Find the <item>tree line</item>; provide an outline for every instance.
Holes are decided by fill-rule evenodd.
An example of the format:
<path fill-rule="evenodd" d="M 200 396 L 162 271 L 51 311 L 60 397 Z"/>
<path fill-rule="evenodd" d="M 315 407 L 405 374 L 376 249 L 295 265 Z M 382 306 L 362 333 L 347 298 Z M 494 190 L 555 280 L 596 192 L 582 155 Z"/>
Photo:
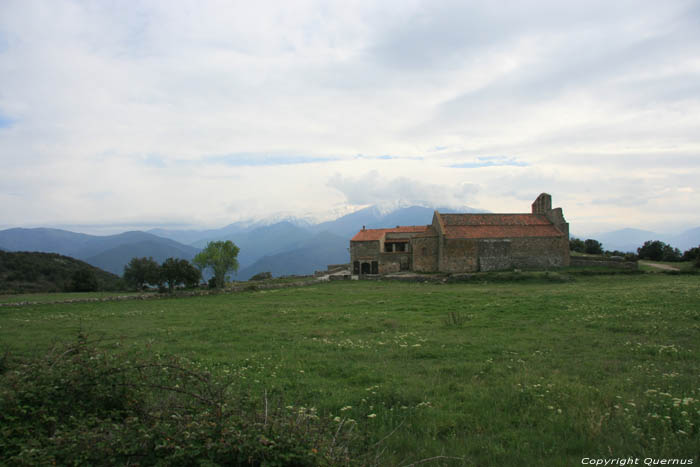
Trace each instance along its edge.
<path fill-rule="evenodd" d="M 168 258 L 160 265 L 151 257 L 132 258 L 130 262 L 124 267 L 124 280 L 128 286 L 141 290 L 149 286 L 164 289 L 166 285 L 170 292 L 181 285 L 187 288 L 197 287 L 202 279 L 203 272 L 209 269 L 214 273 L 208 284 L 210 288 L 222 288 L 225 284 L 229 272 L 238 270 L 238 264 L 237 257 L 240 250 L 232 241 L 219 241 L 208 243 L 206 248 L 196 255 L 193 260 L 193 264 L 184 259 Z"/>
<path fill-rule="evenodd" d="M 630 252 L 622 252 L 617 250 L 609 251 L 604 249 L 602 243 L 594 239 L 589 239 L 583 240 L 575 237 L 571 237 L 570 242 L 570 250 L 582 253 L 598 255 L 619 256 L 629 260 L 645 259 L 655 261 L 678 262 L 695 262 L 696 267 L 700 267 L 700 246 L 689 249 L 682 253 L 679 249 L 659 240 L 647 240 L 641 247 L 637 248 L 636 253 Z"/>

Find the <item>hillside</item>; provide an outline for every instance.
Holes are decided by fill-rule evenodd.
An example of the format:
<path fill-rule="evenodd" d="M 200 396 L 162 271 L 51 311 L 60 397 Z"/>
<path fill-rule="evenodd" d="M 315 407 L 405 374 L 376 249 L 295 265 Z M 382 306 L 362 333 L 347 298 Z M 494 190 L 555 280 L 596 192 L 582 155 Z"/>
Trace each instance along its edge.
<path fill-rule="evenodd" d="M 9 251 L 29 251 L 51 253 L 55 253 L 79 259 L 88 263 L 116 274 L 122 274 L 124 266 L 134 257 L 152 256 L 160 262 L 169 257 L 173 257 L 191 260 L 200 249 L 165 238 L 139 231 L 125 232 L 117 235 L 99 236 L 78 233 L 57 229 L 36 228 L 32 229 L 17 228 L 0 231 L 0 248 Z"/>
<path fill-rule="evenodd" d="M 28 252 L 10 252 L 0 251 L 0 293 L 60 292 L 73 290 L 73 276 L 80 271 L 93 275 L 97 278 L 98 290 L 118 290 L 121 286 L 119 277 L 77 259 L 52 253 Z"/>

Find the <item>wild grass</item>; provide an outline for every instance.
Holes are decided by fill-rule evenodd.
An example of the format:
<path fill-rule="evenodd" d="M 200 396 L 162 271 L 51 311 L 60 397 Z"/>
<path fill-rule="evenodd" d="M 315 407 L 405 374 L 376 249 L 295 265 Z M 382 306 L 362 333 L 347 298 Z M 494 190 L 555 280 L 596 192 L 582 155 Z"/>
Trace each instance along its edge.
<path fill-rule="evenodd" d="M 697 276 L 644 274 L 605 276 L 576 276 L 572 281 L 546 281 L 451 284 L 340 281 L 299 288 L 161 300 L 26 306 L 0 309 L 0 350 L 24 357 L 48 350 L 58 341 L 71 340 L 79 332 L 108 338 L 125 349 L 178 355 L 215 374 L 231 378 L 257 398 L 271 397 L 296 410 L 313 408 L 318 417 L 356 425 L 356 432 L 367 438 L 362 463 L 405 465 L 434 457 L 430 465 L 579 465 L 583 457 L 639 457 L 697 459 L 700 448 L 700 281 Z"/>

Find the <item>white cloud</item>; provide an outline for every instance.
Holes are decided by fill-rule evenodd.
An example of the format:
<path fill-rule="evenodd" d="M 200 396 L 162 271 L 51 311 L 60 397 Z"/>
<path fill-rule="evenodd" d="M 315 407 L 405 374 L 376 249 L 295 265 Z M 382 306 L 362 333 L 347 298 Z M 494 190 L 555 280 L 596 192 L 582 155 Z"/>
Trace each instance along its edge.
<path fill-rule="evenodd" d="M 378 171 L 374 170 L 357 177 L 347 177 L 337 173 L 328 181 L 328 186 L 340 191 L 345 196 L 348 203 L 352 205 L 379 205 L 389 202 L 407 205 L 436 206 L 466 206 L 472 195 L 478 192 L 479 188 L 473 184 L 465 183 L 454 185 L 435 184 L 405 177 L 391 178 L 387 176 L 381 176 Z"/>
<path fill-rule="evenodd" d="M 551 192 L 571 222 L 645 227 L 650 216 L 668 223 L 696 225 L 700 173 L 700 10 L 695 2 L 567 2 L 537 1 L 522 3 L 432 1 L 270 2 L 177 1 L 116 3 L 58 0 L 50 2 L 9 0 L 0 4 L 0 226 L 153 222 L 223 224 L 246 217 L 263 217 L 282 212 L 320 217 L 355 206 L 379 202 L 405 202 L 466 205 L 494 211 L 523 211 L 540 191 Z"/>

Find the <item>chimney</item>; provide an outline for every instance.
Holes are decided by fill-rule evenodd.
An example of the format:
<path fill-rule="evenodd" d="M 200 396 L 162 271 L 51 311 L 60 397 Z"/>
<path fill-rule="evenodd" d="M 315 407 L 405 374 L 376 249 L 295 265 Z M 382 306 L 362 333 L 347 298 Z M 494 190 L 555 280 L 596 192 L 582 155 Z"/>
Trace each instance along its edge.
<path fill-rule="evenodd" d="M 366 230 L 365 225 L 363 225 L 362 230 L 363 231 L 365 231 Z"/>

